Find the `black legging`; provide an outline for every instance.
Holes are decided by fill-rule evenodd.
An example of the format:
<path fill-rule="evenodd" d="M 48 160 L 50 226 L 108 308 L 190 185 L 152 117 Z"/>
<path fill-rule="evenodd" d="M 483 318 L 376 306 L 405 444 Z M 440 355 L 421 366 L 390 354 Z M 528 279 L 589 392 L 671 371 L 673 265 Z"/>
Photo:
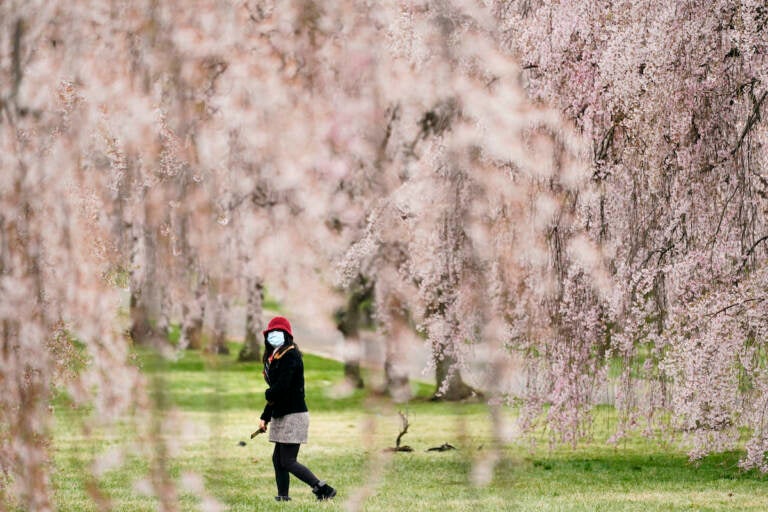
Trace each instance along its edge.
<path fill-rule="evenodd" d="M 320 481 L 308 468 L 297 462 L 297 456 L 300 448 L 300 444 L 295 444 L 275 443 L 275 445 L 272 459 L 275 471 L 277 487 L 279 496 L 289 496 L 289 488 L 290 474 L 294 475 L 307 484 L 313 487 Z"/>

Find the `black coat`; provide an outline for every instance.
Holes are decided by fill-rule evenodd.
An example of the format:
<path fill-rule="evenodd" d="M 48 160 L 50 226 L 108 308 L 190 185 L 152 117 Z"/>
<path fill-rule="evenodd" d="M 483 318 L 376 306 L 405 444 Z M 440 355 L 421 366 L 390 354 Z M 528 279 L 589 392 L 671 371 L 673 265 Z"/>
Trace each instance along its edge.
<path fill-rule="evenodd" d="M 268 422 L 273 418 L 278 418 L 288 414 L 308 411 L 305 400 L 303 360 L 300 353 L 295 345 L 291 344 L 285 347 L 281 347 L 277 351 L 271 362 L 265 365 L 264 377 L 269 387 L 265 393 L 267 404 L 261 416 L 262 420 Z"/>

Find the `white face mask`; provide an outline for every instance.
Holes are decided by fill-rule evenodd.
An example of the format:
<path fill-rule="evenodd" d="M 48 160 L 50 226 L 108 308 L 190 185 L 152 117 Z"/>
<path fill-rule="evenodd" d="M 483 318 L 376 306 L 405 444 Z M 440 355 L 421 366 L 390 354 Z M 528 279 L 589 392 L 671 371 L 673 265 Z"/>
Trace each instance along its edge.
<path fill-rule="evenodd" d="M 277 348 L 283 345 L 285 341 L 285 337 L 283 331 L 272 331 L 267 334 L 267 341 L 272 347 Z"/>

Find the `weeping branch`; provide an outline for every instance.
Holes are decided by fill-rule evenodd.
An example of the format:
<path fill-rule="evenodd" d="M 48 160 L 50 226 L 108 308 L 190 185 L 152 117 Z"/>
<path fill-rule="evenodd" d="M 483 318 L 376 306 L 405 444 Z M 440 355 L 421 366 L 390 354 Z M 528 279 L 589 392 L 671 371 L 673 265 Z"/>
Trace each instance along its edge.
<path fill-rule="evenodd" d="M 768 235 L 764 235 L 753 243 L 751 247 L 747 250 L 742 259 L 742 262 L 737 272 L 737 273 L 741 273 L 744 268 L 748 262 L 749 258 L 755 250 L 759 244 L 767 240 L 768 240 Z"/>
<path fill-rule="evenodd" d="M 742 301 L 736 302 L 728 305 L 713 312 L 708 313 L 704 316 L 713 317 L 725 312 L 735 307 L 743 306 L 749 303 L 757 302 L 758 303 L 764 302 L 768 297 L 756 297 L 752 298 L 749 298 Z"/>
<path fill-rule="evenodd" d="M 23 31 L 23 21 L 20 17 L 16 22 L 14 28 L 12 47 L 12 66 L 13 80 L 12 89 L 10 95 L 10 101 L 15 102 L 23 77 L 23 74 L 21 64 L 21 42 Z"/>
<path fill-rule="evenodd" d="M 765 99 L 768 94 L 768 90 L 765 90 L 759 99 L 754 102 L 752 112 L 748 118 L 745 126 L 734 149 L 730 152 L 733 156 L 741 147 L 744 140 L 753 127 L 760 119 L 760 109 Z"/>

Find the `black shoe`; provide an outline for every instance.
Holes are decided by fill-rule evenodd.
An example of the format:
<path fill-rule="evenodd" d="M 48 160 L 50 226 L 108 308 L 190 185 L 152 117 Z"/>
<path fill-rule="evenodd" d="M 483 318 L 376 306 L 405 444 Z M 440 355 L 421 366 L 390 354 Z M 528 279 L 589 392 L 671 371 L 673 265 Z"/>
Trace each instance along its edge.
<path fill-rule="evenodd" d="M 291 501 L 291 498 L 288 496 L 283 496 L 277 495 L 279 496 L 275 496 L 275 500 L 279 502 L 280 501 Z"/>
<path fill-rule="evenodd" d="M 323 481 L 319 481 L 312 489 L 313 494 L 314 493 L 318 500 L 327 500 L 331 499 L 336 496 L 337 492 L 335 489 Z"/>

